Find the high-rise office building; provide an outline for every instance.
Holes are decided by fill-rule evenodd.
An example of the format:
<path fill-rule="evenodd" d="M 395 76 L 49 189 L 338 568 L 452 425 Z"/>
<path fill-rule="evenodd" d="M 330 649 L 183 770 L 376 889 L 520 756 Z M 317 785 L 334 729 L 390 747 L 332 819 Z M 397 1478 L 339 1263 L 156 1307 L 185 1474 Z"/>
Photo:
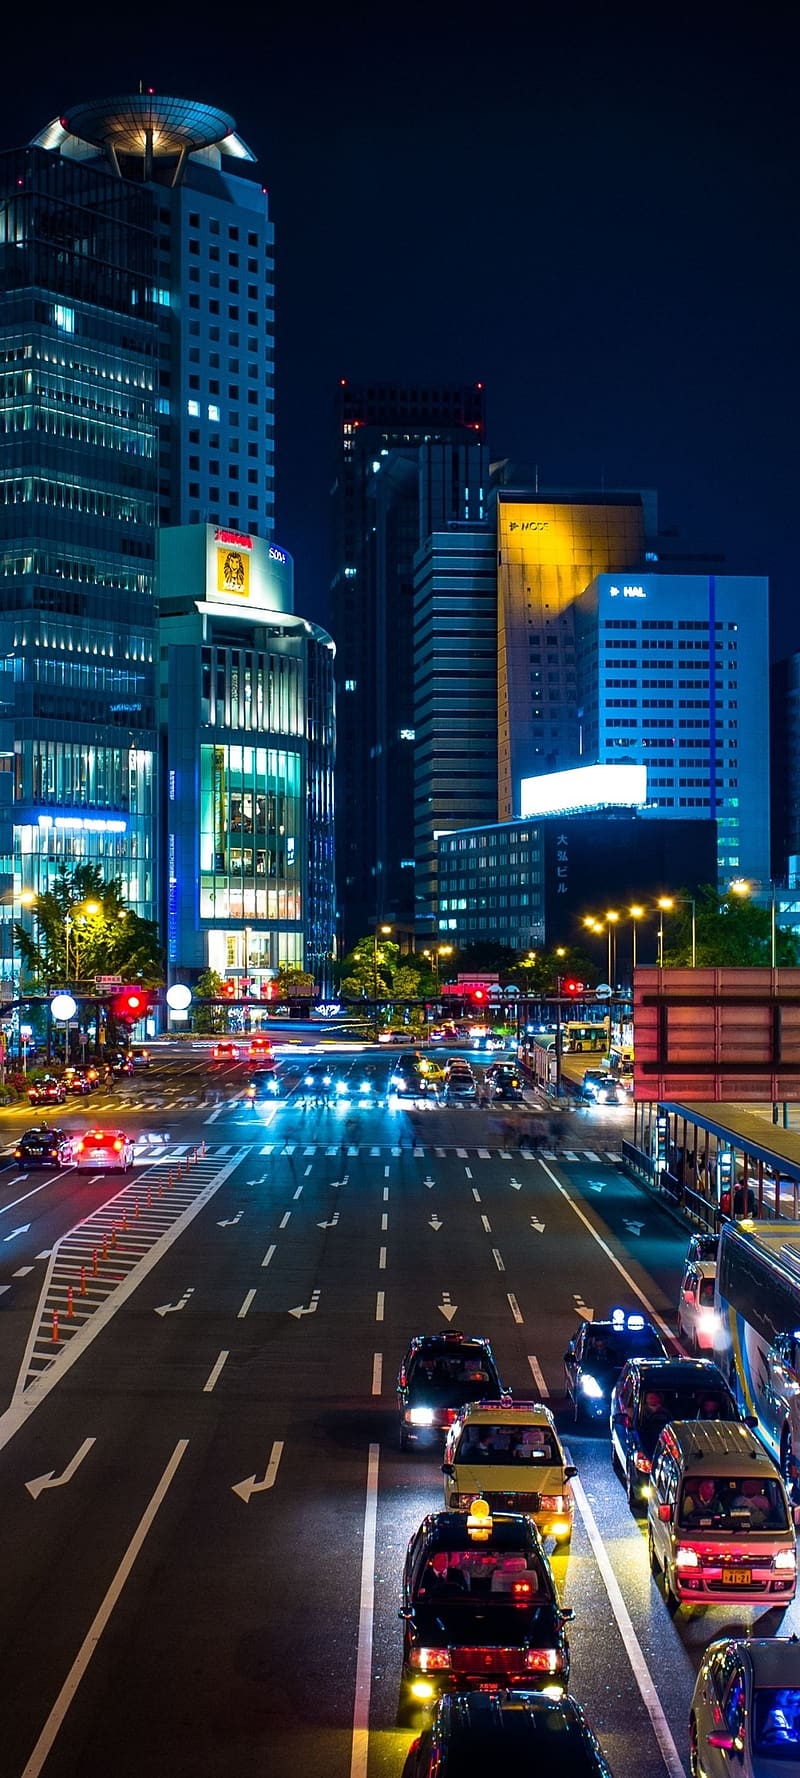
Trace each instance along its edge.
<path fill-rule="evenodd" d="M 484 439 L 484 404 L 482 387 L 353 386 L 342 382 L 336 408 L 336 467 L 333 487 L 334 567 L 332 586 L 332 628 L 336 644 L 337 725 L 337 892 L 341 920 L 340 945 L 345 951 L 378 920 L 410 933 L 415 922 L 414 861 L 413 557 L 424 537 L 454 520 L 475 524 L 483 517 L 487 466 L 479 447 Z M 431 447 L 423 463 L 420 455 L 423 445 Z"/>
<path fill-rule="evenodd" d="M 661 818 L 711 820 L 717 823 L 717 877 L 722 886 L 736 876 L 770 882 L 768 581 L 759 577 L 652 573 L 630 575 L 599 574 L 576 603 L 578 701 L 583 712 L 584 756 L 592 762 L 645 764 L 649 810 Z"/>

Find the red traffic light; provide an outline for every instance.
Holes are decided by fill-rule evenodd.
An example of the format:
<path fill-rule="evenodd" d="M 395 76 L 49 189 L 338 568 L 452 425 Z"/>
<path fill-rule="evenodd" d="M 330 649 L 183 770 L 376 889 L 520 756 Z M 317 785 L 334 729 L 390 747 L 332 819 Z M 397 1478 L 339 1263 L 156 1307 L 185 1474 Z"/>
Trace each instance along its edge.
<path fill-rule="evenodd" d="M 569 995 L 576 995 L 582 993 L 585 988 L 585 984 L 581 981 L 570 978 L 564 982 L 564 992 Z"/>
<path fill-rule="evenodd" d="M 482 1003 L 488 998 L 485 990 L 481 988 L 478 988 L 473 991 L 472 998 L 475 1003 Z"/>
<path fill-rule="evenodd" d="M 132 985 L 120 989 L 115 995 L 112 1002 L 112 1009 L 115 1016 L 120 1019 L 129 1021 L 133 1023 L 142 1018 L 149 1009 L 151 1004 L 151 996 L 149 991 L 136 986 Z"/>

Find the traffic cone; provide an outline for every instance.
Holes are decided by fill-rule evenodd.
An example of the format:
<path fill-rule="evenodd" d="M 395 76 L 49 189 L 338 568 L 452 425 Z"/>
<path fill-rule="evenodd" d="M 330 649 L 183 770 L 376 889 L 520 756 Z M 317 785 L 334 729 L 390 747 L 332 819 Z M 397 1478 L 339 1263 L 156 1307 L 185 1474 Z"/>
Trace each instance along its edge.
<path fill-rule="evenodd" d="M 104 1233 L 101 1249 L 101 1257 L 105 1262 L 108 1258 L 108 1244 L 106 1235 Z"/>
<path fill-rule="evenodd" d="M 98 1276 L 98 1259 L 97 1250 L 94 1248 L 92 1255 L 92 1272 L 93 1276 Z"/>
<path fill-rule="evenodd" d="M 139 1203 L 137 1198 L 134 1202 L 133 1215 L 135 1220 L 138 1218 L 140 1213 L 139 1210 Z"/>
<path fill-rule="evenodd" d="M 74 1319 L 73 1294 L 73 1288 L 71 1284 L 68 1288 L 67 1297 L 67 1319 Z"/>
<path fill-rule="evenodd" d="M 117 1226 L 116 1224 L 112 1226 L 111 1243 L 112 1248 L 116 1249 L 117 1243 Z"/>
<path fill-rule="evenodd" d="M 52 1314 L 52 1342 L 55 1346 L 60 1343 L 58 1313 L 55 1309 Z"/>
<path fill-rule="evenodd" d="M 148 1183 L 146 1198 L 146 1207 L 150 1207 L 152 1202 L 152 1197 L 151 1188 Z"/>
<path fill-rule="evenodd" d="M 121 1228 L 123 1232 L 127 1232 L 127 1212 L 124 1208 L 122 1217 Z"/>
<path fill-rule="evenodd" d="M 204 1138 L 201 1144 L 201 1156 L 205 1158 L 206 1150 L 206 1143 Z"/>
<path fill-rule="evenodd" d="M 80 1269 L 80 1294 L 85 1297 L 86 1294 L 86 1269 L 84 1265 Z"/>

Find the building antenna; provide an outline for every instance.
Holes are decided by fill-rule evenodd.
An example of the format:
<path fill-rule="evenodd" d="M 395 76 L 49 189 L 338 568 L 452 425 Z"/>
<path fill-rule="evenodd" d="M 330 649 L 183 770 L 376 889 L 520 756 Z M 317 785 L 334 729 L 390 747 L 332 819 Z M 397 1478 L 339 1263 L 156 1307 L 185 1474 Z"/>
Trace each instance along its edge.
<path fill-rule="evenodd" d="M 539 467 L 537 462 L 535 468 L 535 491 L 538 495 L 539 489 Z"/>

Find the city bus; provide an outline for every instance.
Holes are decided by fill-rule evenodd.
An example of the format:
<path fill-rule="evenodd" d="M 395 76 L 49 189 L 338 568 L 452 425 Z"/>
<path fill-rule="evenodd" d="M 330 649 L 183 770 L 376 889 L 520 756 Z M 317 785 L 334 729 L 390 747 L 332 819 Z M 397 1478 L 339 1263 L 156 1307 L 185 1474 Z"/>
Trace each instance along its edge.
<path fill-rule="evenodd" d="M 571 1053 L 606 1051 L 609 1043 L 609 1034 L 607 1021 L 583 1022 L 569 1021 L 562 1024 L 562 1050 L 564 1054 Z"/>
<path fill-rule="evenodd" d="M 800 1498 L 798 1468 L 800 1457 L 800 1224 L 783 1221 L 759 1223 L 724 1222 L 720 1232 L 715 1290 L 716 1325 L 714 1335 L 714 1356 L 729 1379 L 746 1414 L 755 1416 L 758 1432 L 779 1465 L 794 1498 Z"/>

